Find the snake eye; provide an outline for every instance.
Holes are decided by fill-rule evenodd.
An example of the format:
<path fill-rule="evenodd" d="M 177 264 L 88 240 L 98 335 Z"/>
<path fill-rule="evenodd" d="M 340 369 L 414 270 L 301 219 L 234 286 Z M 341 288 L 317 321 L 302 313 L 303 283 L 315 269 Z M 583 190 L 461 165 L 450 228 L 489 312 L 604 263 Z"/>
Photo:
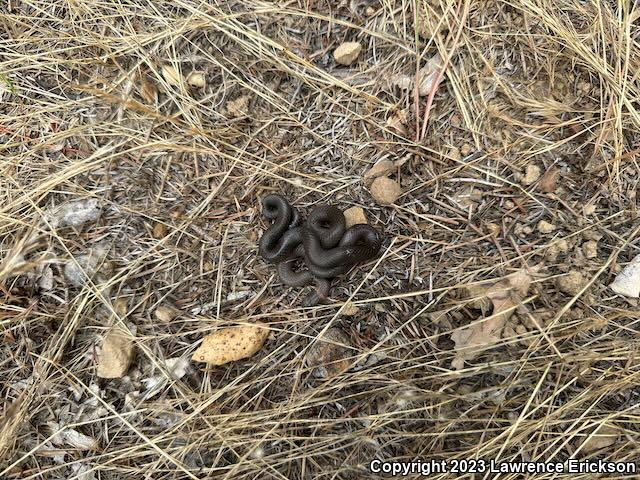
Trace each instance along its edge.
<path fill-rule="evenodd" d="M 330 228 L 331 224 L 330 222 L 326 220 L 323 220 L 319 222 L 319 224 L 320 228 L 325 229 L 326 229 Z"/>

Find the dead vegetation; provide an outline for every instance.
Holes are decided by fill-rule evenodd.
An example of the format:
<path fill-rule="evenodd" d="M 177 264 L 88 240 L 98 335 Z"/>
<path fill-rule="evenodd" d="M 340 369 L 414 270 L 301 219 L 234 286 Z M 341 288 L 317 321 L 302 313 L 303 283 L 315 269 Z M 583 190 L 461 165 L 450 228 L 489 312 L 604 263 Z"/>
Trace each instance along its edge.
<path fill-rule="evenodd" d="M 638 302 L 607 287 L 640 251 L 638 209 L 640 118 L 638 16 L 634 1 L 514 0 L 509 2 L 459 0 L 307 2 L 75 1 L 11 0 L 0 5 L 0 327 L 0 479 L 244 478 L 305 479 L 368 478 L 368 461 L 470 458 L 562 461 L 573 457 L 628 461 L 639 457 Z M 299 290 L 284 288 L 255 251 L 263 227 L 258 200 L 267 192 L 281 193 L 304 212 L 321 202 L 363 209 L 369 223 L 385 232 L 384 256 L 345 275 L 332 291 L 333 304 L 304 310 Z M 189 361 L 204 337 L 226 327 L 250 327 L 258 322 L 268 326 L 269 336 L 255 355 L 216 367 Z M 115 379 L 98 376 L 103 338 L 117 330 L 127 374 Z M 375 181 L 385 184 L 376 203 L 364 176 L 375 164 L 389 166 Z M 351 45 L 342 64 L 335 61 L 334 49 Z"/>

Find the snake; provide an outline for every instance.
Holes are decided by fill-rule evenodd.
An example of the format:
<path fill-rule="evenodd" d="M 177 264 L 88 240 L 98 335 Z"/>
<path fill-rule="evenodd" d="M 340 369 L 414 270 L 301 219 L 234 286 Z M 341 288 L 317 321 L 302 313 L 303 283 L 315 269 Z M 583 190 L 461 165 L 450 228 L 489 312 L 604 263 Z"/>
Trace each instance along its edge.
<path fill-rule="evenodd" d="M 263 215 L 273 222 L 259 241 L 259 253 L 267 262 L 276 264 L 279 277 L 285 285 L 300 287 L 315 283 L 315 289 L 304 301 L 304 306 L 313 306 L 328 298 L 332 279 L 348 271 L 353 265 L 374 258 L 378 253 L 382 244 L 379 232 L 368 225 L 354 225 L 347 229 L 344 214 L 339 208 L 328 205 L 316 206 L 304 223 L 297 211 L 282 195 L 272 194 L 262 198 Z"/>

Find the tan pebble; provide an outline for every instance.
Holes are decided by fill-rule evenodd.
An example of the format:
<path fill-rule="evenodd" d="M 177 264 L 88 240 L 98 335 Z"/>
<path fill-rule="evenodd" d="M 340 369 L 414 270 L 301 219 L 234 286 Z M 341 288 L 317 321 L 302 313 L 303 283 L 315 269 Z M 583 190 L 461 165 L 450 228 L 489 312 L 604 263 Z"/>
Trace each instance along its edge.
<path fill-rule="evenodd" d="M 269 328 L 262 324 L 255 324 L 257 325 L 231 327 L 222 329 L 205 337 L 199 348 L 193 353 L 192 360 L 199 362 L 205 362 L 212 365 L 222 365 L 234 361 L 250 357 L 262 348 L 269 334 Z"/>
<path fill-rule="evenodd" d="M 156 222 L 153 228 L 152 236 L 156 239 L 160 239 L 164 238 L 167 234 L 168 230 L 165 224 L 161 222 Z"/>
<path fill-rule="evenodd" d="M 401 194 L 401 190 L 397 182 L 387 177 L 377 177 L 370 186 L 370 191 L 376 202 L 381 205 L 389 205 L 394 203 L 398 199 Z"/>
<path fill-rule="evenodd" d="M 461 153 L 463 156 L 464 157 L 468 156 L 473 150 L 472 147 L 468 144 L 463 144 L 461 148 L 460 149 Z"/>
<path fill-rule="evenodd" d="M 154 312 L 155 317 L 162 322 L 167 323 L 171 321 L 178 315 L 178 311 L 174 308 L 164 305 L 159 305 Z"/>
<path fill-rule="evenodd" d="M 573 296 L 578 294 L 582 289 L 586 283 L 586 280 L 583 276 L 579 271 L 572 271 L 567 274 L 557 278 L 556 283 L 561 292 Z"/>
<path fill-rule="evenodd" d="M 596 210 L 596 205 L 594 204 L 588 204 L 583 207 L 583 211 L 584 215 L 588 216 L 593 214 Z"/>
<path fill-rule="evenodd" d="M 526 168 L 524 176 L 522 176 L 521 181 L 524 185 L 530 185 L 537 181 L 540 177 L 541 171 L 540 167 L 534 164 L 528 164 Z"/>
<path fill-rule="evenodd" d="M 597 256 L 597 247 L 598 245 L 596 241 L 587 241 L 582 245 L 582 249 L 584 254 L 586 258 L 591 259 L 596 258 Z"/>
<path fill-rule="evenodd" d="M 345 316 L 354 316 L 358 314 L 359 313 L 359 309 L 356 305 L 351 302 L 347 302 L 343 307 L 342 312 Z"/>
<path fill-rule="evenodd" d="M 134 355 L 133 342 L 125 332 L 118 328 L 114 327 L 104 337 L 102 348 L 98 361 L 97 375 L 101 378 L 120 378 L 125 375 L 131 364 Z"/>
<path fill-rule="evenodd" d="M 203 74 L 204 73 L 194 71 L 189 74 L 187 78 L 187 83 L 192 86 L 194 87 L 201 88 L 205 86 L 206 84 L 205 78 Z"/>
<path fill-rule="evenodd" d="M 358 42 L 346 42 L 343 43 L 335 49 L 333 54 L 336 62 L 342 65 L 347 66 L 351 65 L 357 58 L 362 50 L 362 45 Z"/>
<path fill-rule="evenodd" d="M 344 211 L 344 214 L 346 222 L 346 227 L 348 228 L 354 225 L 359 224 L 368 224 L 368 220 L 364 211 L 361 207 L 353 206 L 355 207 L 351 207 Z"/>
<path fill-rule="evenodd" d="M 544 220 L 542 220 L 537 224 L 538 231 L 544 234 L 547 234 L 552 232 L 556 230 L 556 226 Z"/>

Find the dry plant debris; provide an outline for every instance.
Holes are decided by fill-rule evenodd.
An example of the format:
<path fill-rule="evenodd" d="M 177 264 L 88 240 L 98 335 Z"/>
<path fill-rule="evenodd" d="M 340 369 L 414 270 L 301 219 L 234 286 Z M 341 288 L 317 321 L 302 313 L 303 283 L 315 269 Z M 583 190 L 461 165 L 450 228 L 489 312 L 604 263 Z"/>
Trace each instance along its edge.
<path fill-rule="evenodd" d="M 464 369 L 464 361 L 474 359 L 479 352 L 497 343 L 501 338 L 502 332 L 506 324 L 514 313 L 515 309 L 527 295 L 532 281 L 532 272 L 523 269 L 510 275 L 504 279 L 489 285 L 473 286 L 469 290 L 475 302 L 481 302 L 485 299 L 489 300 L 493 308 L 490 316 L 476 320 L 471 326 L 460 328 L 451 334 L 451 338 L 455 343 L 456 356 L 452 362 L 452 366 L 458 370 Z"/>
<path fill-rule="evenodd" d="M 252 356 L 262 348 L 269 335 L 269 328 L 263 324 L 247 326 L 245 325 L 234 327 L 224 328 L 209 335 L 204 338 L 201 344 L 192 356 L 192 360 L 199 362 L 205 362 L 212 365 L 222 365 Z"/>
<path fill-rule="evenodd" d="M 342 330 L 336 327 L 331 327 L 322 335 L 317 338 L 314 343 L 309 349 L 305 358 L 306 365 L 312 369 L 314 375 L 321 378 L 333 377 L 342 373 L 350 368 L 351 362 L 349 358 L 352 354 L 349 348 L 351 345 L 348 337 L 344 334 Z"/>
<path fill-rule="evenodd" d="M 574 457 L 615 461 L 637 460 L 640 432 L 638 283 L 633 258 L 639 254 L 640 24 L 636 2 L 593 0 L 268 2 L 225 0 L 219 2 L 10 0 L 0 6 L 0 478 L 8 480 L 109 480 L 152 477 L 157 480 L 367 478 L 370 459 L 489 459 L 563 462 Z M 300 308 L 301 291 L 284 288 L 255 251 L 262 232 L 258 198 L 279 191 L 306 212 L 323 203 L 362 208 L 371 224 L 383 226 L 388 247 L 377 261 L 344 274 L 334 294 L 358 307 L 336 303 L 308 311 Z M 253 356 L 213 368 L 191 361 L 193 350 L 222 318 L 225 326 L 268 324 L 273 338 Z M 99 339 L 115 324 L 135 335 L 135 354 L 124 377 L 111 380 L 98 378 Z M 354 366 L 341 374 L 316 378 L 304 361 L 307 347 L 322 343 L 321 331 L 337 327 L 349 340 L 339 357 Z M 509 289 L 515 309 L 508 319 L 485 293 L 509 273 L 545 262 L 525 298 Z M 386 165 L 379 174 L 402 188 L 392 206 L 379 204 L 371 195 L 367 169 Z M 104 261 L 70 277 L 65 276 L 66 265 L 108 245 Z M 462 360 L 451 335 L 462 331 L 489 339 Z M 350 39 L 363 47 L 348 67 L 335 61 L 334 49 Z M 618 431 L 594 449 L 581 443 L 601 425 L 615 426 Z M 127 300 L 126 316 L 113 320 L 109 310 L 119 297 Z M 495 314 L 503 329 L 480 330 Z M 536 228 L 543 219 L 557 227 L 549 234 Z M 467 294 L 470 285 L 482 286 L 476 303 Z"/>

